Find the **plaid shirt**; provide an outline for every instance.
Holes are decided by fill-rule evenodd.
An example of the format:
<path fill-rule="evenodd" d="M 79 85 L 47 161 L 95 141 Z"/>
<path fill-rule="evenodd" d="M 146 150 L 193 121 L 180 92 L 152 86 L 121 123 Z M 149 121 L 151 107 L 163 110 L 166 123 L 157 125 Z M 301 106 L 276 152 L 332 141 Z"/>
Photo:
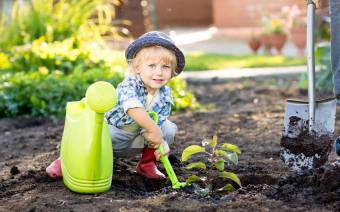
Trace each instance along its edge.
<path fill-rule="evenodd" d="M 145 108 L 144 104 L 145 105 L 148 93 L 146 88 L 139 76 L 129 76 L 117 86 L 118 101 L 117 105 L 110 111 L 104 114 L 106 119 L 107 119 L 108 123 L 119 128 L 132 123 L 135 121 L 127 114 L 128 109 L 135 108 Z M 159 117 L 158 124 L 160 127 L 170 114 L 171 110 L 171 104 L 173 104 L 173 101 L 170 88 L 164 86 L 159 89 L 159 98 L 156 98 L 151 107 L 151 111 L 153 111 L 157 113 Z"/>

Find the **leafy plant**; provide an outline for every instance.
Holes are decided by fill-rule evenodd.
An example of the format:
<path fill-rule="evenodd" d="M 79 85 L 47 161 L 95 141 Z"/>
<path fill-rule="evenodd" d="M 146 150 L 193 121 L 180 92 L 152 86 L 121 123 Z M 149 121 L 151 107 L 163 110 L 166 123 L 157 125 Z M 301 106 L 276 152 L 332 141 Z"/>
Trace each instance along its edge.
<path fill-rule="evenodd" d="M 45 37 L 40 37 L 39 39 L 35 40 L 30 44 L 21 45 L 14 48 L 7 52 L 7 55 L 3 54 L 8 57 L 11 62 L 4 69 L 14 72 L 24 71 L 23 72 L 35 71 L 41 67 L 44 67 L 51 72 L 57 70 L 62 72 L 65 74 L 70 74 L 73 70 L 81 68 L 84 71 L 95 68 L 102 69 L 106 69 L 110 66 L 102 55 L 98 56 L 94 55 L 94 50 L 90 50 L 84 47 L 76 48 L 74 47 L 75 43 L 75 38 L 69 38 L 62 41 L 46 42 Z M 115 56 L 111 52 L 111 57 Z M 0 65 L 0 71 L 2 68 Z M 0 59 L 1 61 L 1 54 Z"/>
<path fill-rule="evenodd" d="M 172 94 L 174 102 L 174 107 L 172 108 L 174 111 L 178 111 L 182 109 L 189 108 L 193 108 L 191 109 L 197 108 L 201 105 L 196 101 L 194 94 L 189 91 L 188 91 L 186 82 L 182 79 L 178 77 L 176 77 L 172 79 L 171 80 L 168 85 L 172 90 Z"/>
<path fill-rule="evenodd" d="M 316 62 L 319 66 L 320 67 L 320 71 L 317 75 L 316 79 L 315 80 L 316 84 L 316 88 L 320 90 L 321 91 L 332 91 L 333 87 L 332 75 L 331 62 L 331 57 L 330 44 L 329 42 L 319 43 L 316 49 L 315 58 L 316 56 Z M 302 89 L 307 89 L 308 87 L 308 82 L 307 73 L 306 75 L 305 73 L 301 75 L 299 86 Z"/>
<path fill-rule="evenodd" d="M 44 36 L 48 42 L 60 41 L 70 37 L 76 38 L 77 42 L 86 41 L 101 40 L 102 35 L 114 37 L 118 37 L 121 31 L 127 31 L 122 27 L 118 27 L 119 21 L 113 20 L 114 14 L 114 7 L 119 5 L 119 0 L 61 0 L 57 1 L 51 0 L 31 0 L 29 1 L 14 1 L 10 17 L 2 16 L 0 20 L 0 49 L 5 50 L 12 46 L 21 45 L 32 42 L 34 40 Z"/>
<path fill-rule="evenodd" d="M 263 34 L 283 34 L 287 33 L 285 31 L 284 21 L 281 19 L 277 17 L 271 16 L 263 16 L 261 22 L 262 22 L 262 26 Z"/>
<path fill-rule="evenodd" d="M 190 170 L 193 169 L 203 170 L 205 176 L 199 177 L 196 175 L 191 175 L 186 181 L 187 184 L 192 182 L 196 182 L 200 181 L 203 185 L 203 188 L 197 185 L 196 186 L 197 188 L 195 192 L 203 196 L 208 195 L 213 189 L 213 182 L 219 179 L 228 179 L 241 188 L 241 184 L 240 180 L 236 174 L 232 172 L 225 171 L 226 165 L 231 163 L 237 166 L 238 162 L 238 157 L 241 153 L 240 149 L 235 145 L 227 143 L 223 143 L 222 145 L 218 145 L 218 139 L 215 134 L 211 140 L 204 140 L 201 146 L 197 145 L 193 145 L 189 146 L 183 150 L 182 155 L 182 162 L 188 162 L 192 156 L 198 153 L 202 153 L 208 156 L 204 158 L 199 161 L 192 161 L 186 165 L 186 168 Z M 235 190 L 234 184 L 228 183 L 222 187 L 217 189 L 217 191 L 231 191 Z"/>
<path fill-rule="evenodd" d="M 42 68 L 38 71 L 28 73 L 20 72 L 13 74 L 2 74 L 0 80 L 0 117 L 21 116 L 27 115 L 32 116 L 48 116 L 59 117 L 64 115 L 66 103 L 69 101 L 75 101 L 79 100 L 83 97 L 88 86 L 96 81 L 103 80 L 110 82 L 115 86 L 123 79 L 122 75 L 111 70 L 99 70 L 93 69 L 86 72 L 79 70 L 75 70 L 72 74 L 66 75 L 61 72 L 56 71 L 51 73 L 46 72 L 46 69 Z"/>
<path fill-rule="evenodd" d="M 64 115 L 67 101 L 75 101 L 79 100 L 83 97 L 88 86 L 96 81 L 102 80 L 107 81 L 116 87 L 123 79 L 123 75 L 121 71 L 106 67 L 98 68 L 91 68 L 85 71 L 80 67 L 76 67 L 75 70 L 67 74 L 58 70 L 51 71 L 44 67 L 39 67 L 37 70 L 29 72 L 6 73 L 0 74 L 0 118 L 4 117 L 23 116 L 27 115 L 32 116 L 47 116 L 60 117 Z M 176 92 L 173 92 L 174 102 L 175 103 L 174 110 L 181 110 L 190 107 L 191 104 L 195 104 L 195 99 L 193 95 L 188 92 L 182 79 L 176 79 L 176 82 L 171 82 L 170 87 Z"/>

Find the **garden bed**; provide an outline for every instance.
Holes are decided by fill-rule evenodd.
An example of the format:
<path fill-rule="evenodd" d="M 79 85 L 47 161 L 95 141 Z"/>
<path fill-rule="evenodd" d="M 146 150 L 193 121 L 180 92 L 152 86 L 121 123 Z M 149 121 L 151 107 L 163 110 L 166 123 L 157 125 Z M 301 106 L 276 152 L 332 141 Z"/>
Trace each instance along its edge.
<path fill-rule="evenodd" d="M 169 181 L 153 182 L 142 178 L 134 173 L 134 168 L 138 162 L 137 158 L 129 161 L 122 159 L 115 160 L 112 187 L 107 193 L 92 195 L 81 195 L 69 191 L 60 180 L 55 181 L 48 178 L 43 170 L 53 160 L 58 157 L 59 148 L 63 127 L 63 120 L 53 121 L 48 119 L 28 118 L 10 118 L 0 119 L 0 211 L 64 211 L 113 211 L 174 210 L 207 211 L 214 210 L 263 211 L 273 210 L 284 211 L 325 211 L 340 210 L 340 167 L 338 163 L 329 164 L 312 172 L 307 171 L 300 174 L 289 174 L 287 167 L 280 161 L 280 142 L 284 111 L 284 99 L 293 97 L 301 98 L 307 95 L 294 88 L 297 82 L 296 78 L 289 77 L 285 78 L 277 78 L 233 80 L 227 83 L 189 84 L 189 89 L 194 92 L 198 100 L 205 105 L 205 109 L 193 112 L 179 112 L 171 116 L 171 120 L 177 124 L 179 129 L 170 159 L 179 179 L 183 181 L 190 174 L 180 161 L 181 152 L 187 145 L 198 144 L 205 138 L 210 138 L 216 133 L 220 141 L 238 145 L 242 152 L 239 159 L 239 166 L 225 168 L 239 175 L 243 187 L 231 193 L 214 193 L 204 198 L 194 193 L 192 186 L 177 191 L 172 189 Z M 333 149 L 329 160 L 334 162 L 336 157 Z M 337 134 L 340 134 L 340 119 L 336 123 Z M 160 169 L 164 171 L 160 164 Z"/>

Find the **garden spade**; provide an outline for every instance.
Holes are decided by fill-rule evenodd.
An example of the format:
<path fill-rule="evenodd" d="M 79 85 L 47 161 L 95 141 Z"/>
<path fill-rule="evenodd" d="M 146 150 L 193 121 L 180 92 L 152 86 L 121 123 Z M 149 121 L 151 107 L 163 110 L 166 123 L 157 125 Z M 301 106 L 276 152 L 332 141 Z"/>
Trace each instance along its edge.
<path fill-rule="evenodd" d="M 160 159 L 165 169 L 174 189 L 178 189 L 187 186 L 187 183 L 183 182 L 179 182 L 175 173 L 169 160 L 167 156 L 164 156 L 162 155 L 164 151 L 162 145 L 160 145 L 158 149 L 159 153 L 163 156 L 160 157 Z M 158 123 L 158 114 L 154 112 L 149 112 L 150 117 L 152 118 L 155 123 Z"/>
<path fill-rule="evenodd" d="M 334 133 L 334 129 L 336 112 L 336 99 L 332 98 L 316 101 L 315 96 L 315 65 L 314 42 L 315 5 L 312 0 L 308 0 L 307 5 L 307 61 L 308 83 L 308 102 L 293 100 L 286 100 L 284 122 L 283 137 L 294 139 L 299 137 L 303 133 L 316 136 L 316 137 L 332 135 Z M 281 152 L 282 159 L 288 164 L 297 157 L 293 153 L 286 149 Z M 298 166 L 308 163 L 311 165 L 315 159 L 309 157 L 300 155 L 299 160 L 295 165 L 299 168 Z"/>

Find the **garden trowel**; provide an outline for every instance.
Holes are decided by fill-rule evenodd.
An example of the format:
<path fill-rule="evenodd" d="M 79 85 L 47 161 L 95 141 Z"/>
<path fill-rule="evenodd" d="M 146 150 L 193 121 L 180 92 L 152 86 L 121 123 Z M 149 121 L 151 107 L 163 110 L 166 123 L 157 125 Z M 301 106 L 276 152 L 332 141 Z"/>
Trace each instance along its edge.
<path fill-rule="evenodd" d="M 315 64 L 314 41 L 315 3 L 311 0 L 308 0 L 307 7 L 307 61 L 308 83 L 308 102 L 293 100 L 286 100 L 286 104 L 284 122 L 283 137 L 293 138 L 298 138 L 302 133 L 306 133 L 310 135 L 314 135 L 317 137 L 324 135 L 332 135 L 334 132 L 336 109 L 336 99 L 332 98 L 316 101 L 315 96 Z M 287 158 L 282 158 L 286 162 L 290 160 L 286 153 Z M 307 157 L 302 160 L 309 160 Z"/>
<path fill-rule="evenodd" d="M 179 182 L 175 173 L 167 156 L 162 156 L 160 158 L 160 159 L 165 169 L 174 189 L 179 189 L 184 187 L 187 186 L 187 183 L 183 182 Z M 149 112 L 150 117 L 152 118 L 155 123 L 158 123 L 158 114 L 154 112 Z M 163 147 L 161 144 L 158 149 L 157 149 L 161 155 L 163 154 Z"/>

